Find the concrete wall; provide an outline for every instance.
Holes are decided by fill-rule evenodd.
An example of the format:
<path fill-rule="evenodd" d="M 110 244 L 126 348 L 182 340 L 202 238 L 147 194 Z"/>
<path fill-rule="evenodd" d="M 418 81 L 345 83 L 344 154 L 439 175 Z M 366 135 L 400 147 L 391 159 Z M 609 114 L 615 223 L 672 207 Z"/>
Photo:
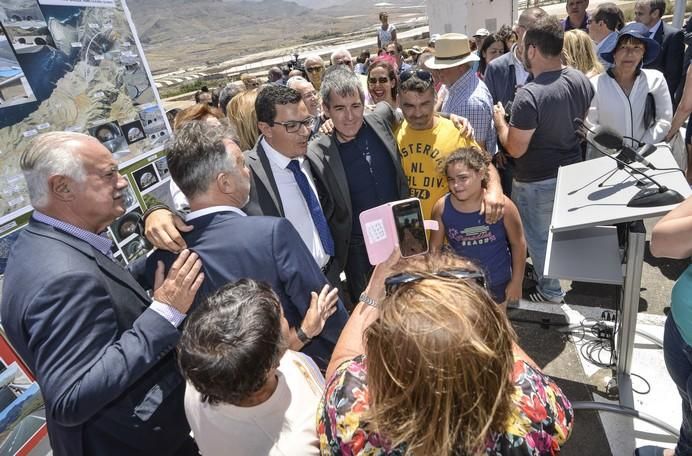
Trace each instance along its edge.
<path fill-rule="evenodd" d="M 505 24 L 512 25 L 518 16 L 517 0 L 426 0 L 426 6 L 430 29 L 430 34 L 439 33 L 461 33 L 471 36 L 479 28 L 487 28 L 491 33 L 498 30 L 501 25 Z"/>

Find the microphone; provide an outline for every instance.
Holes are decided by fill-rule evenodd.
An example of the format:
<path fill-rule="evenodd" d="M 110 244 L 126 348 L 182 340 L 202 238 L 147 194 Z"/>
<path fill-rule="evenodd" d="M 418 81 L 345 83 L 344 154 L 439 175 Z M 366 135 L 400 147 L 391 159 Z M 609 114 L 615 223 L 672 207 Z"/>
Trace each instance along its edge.
<path fill-rule="evenodd" d="M 639 147 L 636 151 L 629 147 L 624 145 L 624 137 L 611 128 L 599 126 L 593 136 L 593 140 L 602 146 L 611 149 L 621 150 L 617 157 L 628 163 L 636 161 L 642 164 L 650 169 L 655 170 L 655 166 L 645 159 L 643 154 L 646 153 L 647 156 L 656 150 L 655 146 L 646 144 L 639 141 L 634 138 L 626 137 L 637 143 Z"/>
<path fill-rule="evenodd" d="M 675 204 L 683 201 L 684 199 L 680 193 L 661 184 L 657 181 L 640 170 L 631 166 L 627 161 L 619 157 L 623 152 L 624 147 L 622 137 L 611 129 L 604 127 L 597 127 L 594 131 L 584 124 L 583 120 L 579 118 L 575 118 L 574 123 L 578 125 L 579 132 L 583 134 L 586 129 L 590 134 L 583 135 L 585 140 L 596 150 L 602 154 L 612 159 L 618 163 L 618 168 L 625 170 L 635 180 L 640 181 L 634 174 L 639 174 L 655 185 L 657 188 L 643 188 L 628 202 L 627 207 L 652 207 Z M 622 151 L 617 156 L 611 155 L 601 150 L 599 146 L 605 147 L 611 149 L 618 149 Z M 627 156 L 631 152 L 635 160 L 646 160 L 642 157 L 636 158 L 636 152 L 628 148 Z M 648 167 L 649 162 L 646 161 Z"/>

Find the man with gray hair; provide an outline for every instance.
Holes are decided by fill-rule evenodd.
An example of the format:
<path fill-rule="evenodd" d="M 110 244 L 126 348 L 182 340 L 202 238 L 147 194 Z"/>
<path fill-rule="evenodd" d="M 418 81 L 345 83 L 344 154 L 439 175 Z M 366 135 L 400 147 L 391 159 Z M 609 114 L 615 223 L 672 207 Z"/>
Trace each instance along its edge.
<path fill-rule="evenodd" d="M 369 262 L 358 217 L 361 212 L 385 203 L 409 197 L 409 190 L 399 157 L 399 150 L 392 131 L 392 125 L 397 124 L 395 112 L 388 103 L 379 103 L 373 111 L 364 114 L 364 91 L 357 75 L 342 65 L 328 68 L 321 90 L 323 110 L 333 122 L 333 134 L 320 136 L 308 146 L 325 156 L 336 177 L 336 182 L 345 204 L 338 206 L 334 218 L 346 221 L 331 231 L 335 240 L 336 256 L 346 262 L 345 270 L 350 297 L 356 303 L 367 284 L 372 268 Z"/>
<path fill-rule="evenodd" d="M 96 138 L 77 133 L 54 132 L 39 136 L 22 155 L 20 165 L 25 176 L 34 212 L 27 227 L 19 235 L 8 260 L 0 310 L 4 329 L 10 342 L 37 378 L 44 399 L 51 447 L 55 455 L 197 454 L 183 410 L 184 383 L 178 371 L 172 350 L 180 338 L 178 330 L 202 282 L 201 263 L 196 254 L 184 249 L 164 279 L 163 268 L 152 269 L 153 301 L 128 272 L 112 259 L 112 241 L 101 235 L 114 220 L 125 212 L 123 193 L 128 181 L 119 174 L 117 160 Z"/>
<path fill-rule="evenodd" d="M 306 57 L 303 63 L 308 79 L 313 85 L 316 90 L 320 90 L 321 84 L 325 70 L 324 63 L 321 57 L 317 55 L 312 55 Z"/>
<path fill-rule="evenodd" d="M 294 76 L 290 78 L 289 77 L 286 86 L 297 91 L 301 94 L 302 99 L 308 109 L 309 113 L 314 117 L 319 120 L 321 114 L 320 110 L 319 95 L 312 83 L 300 76 Z M 313 133 L 319 130 L 319 122 L 316 122 L 316 127 L 313 128 Z"/>
<path fill-rule="evenodd" d="M 343 48 L 335 50 L 331 55 L 330 60 L 332 66 L 337 66 L 344 65 L 352 71 L 354 71 L 354 66 L 353 59 L 349 50 Z"/>
<path fill-rule="evenodd" d="M 327 280 L 291 222 L 285 218 L 258 216 L 247 217 L 243 209 L 250 199 L 251 177 L 242 152 L 223 128 L 194 120 L 178 130 L 168 148 L 168 163 L 171 176 L 188 199 L 191 211 L 184 220 L 194 229 L 182 235 L 186 244 L 202 258 L 205 277 L 200 296 L 207 296 L 227 282 L 247 278 L 267 282 L 278 295 L 290 327 L 289 348 L 300 350 L 312 357 L 321 368 L 325 369 L 348 314 L 340 301 L 330 306 L 319 305 L 315 291 L 326 297 L 328 289 Z M 159 260 L 170 266 L 176 254 L 157 249 L 147 261 L 147 271 L 153 270 Z M 323 331 L 319 323 L 321 319 L 326 320 Z M 333 298 L 337 294 L 334 289 L 329 296 Z"/>

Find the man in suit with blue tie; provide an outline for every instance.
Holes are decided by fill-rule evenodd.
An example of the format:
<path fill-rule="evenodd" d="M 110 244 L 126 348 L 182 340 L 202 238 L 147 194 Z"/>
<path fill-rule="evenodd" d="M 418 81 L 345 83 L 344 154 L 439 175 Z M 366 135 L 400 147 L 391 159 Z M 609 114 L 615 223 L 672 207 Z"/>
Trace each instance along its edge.
<path fill-rule="evenodd" d="M 127 184 L 110 152 L 94 138 L 76 133 L 54 132 L 39 136 L 20 159 L 34 211 L 28 226 L 19 235 L 8 260 L 2 298 L 1 317 L 8 339 L 37 378 L 45 403 L 50 444 L 55 455 L 197 455 L 196 446 L 190 436 L 183 405 L 184 383 L 178 371 L 173 350 L 180 336 L 178 329 L 202 282 L 201 263 L 196 254 L 183 250 L 164 280 L 162 267 L 158 268 L 152 300 L 128 272 L 112 259 L 110 238 L 98 235 L 126 210 L 122 192 Z"/>
<path fill-rule="evenodd" d="M 649 28 L 650 36 L 660 44 L 661 50 L 654 61 L 645 66 L 645 68 L 659 70 L 664 74 L 674 106 L 677 105 L 675 97 L 676 92 L 683 78 L 683 64 L 685 48 L 683 31 L 666 24 L 661 19 L 665 12 L 666 6 L 666 0 L 638 0 L 635 4 L 634 11 L 635 21 L 641 23 Z"/>
<path fill-rule="evenodd" d="M 340 212 L 338 208 L 346 203 L 342 200 L 335 198 L 332 186 L 336 180 L 329 165 L 319 151 L 308 149 L 308 144 L 316 119 L 311 115 L 299 92 L 291 88 L 273 85 L 263 88 L 258 95 L 255 105 L 261 135 L 254 148 L 245 153 L 247 164 L 252 171 L 252 186 L 249 203 L 244 209 L 248 215 L 259 215 L 285 217 L 291 222 L 319 266 L 332 284 L 338 286 L 340 282 L 339 275 L 345 265 L 345 258 L 338 258 L 334 239 L 342 224 L 351 222 L 334 217 Z"/>
<path fill-rule="evenodd" d="M 205 277 L 198 299 L 208 295 L 227 283 L 244 278 L 267 282 L 278 295 L 291 330 L 290 348 L 309 354 L 322 369 L 326 368 L 335 344 L 348 316 L 341 300 L 334 306 L 321 306 L 321 300 L 310 294 L 322 290 L 328 281 L 293 225 L 286 218 L 258 216 L 248 217 L 241 208 L 247 205 L 251 189 L 250 172 L 245 165 L 244 156 L 222 128 L 201 122 L 190 122 L 178 130 L 168 149 L 168 164 L 171 175 L 189 201 L 191 211 L 184 220 L 193 230 L 183 234 L 185 244 L 202 258 Z M 159 249 L 147 260 L 150 271 L 159 259 L 170 265 L 174 254 Z M 297 120 L 300 129 L 306 126 L 302 118 Z M 317 217 L 311 211 L 305 217 Z M 282 130 L 287 126 L 278 124 Z"/>

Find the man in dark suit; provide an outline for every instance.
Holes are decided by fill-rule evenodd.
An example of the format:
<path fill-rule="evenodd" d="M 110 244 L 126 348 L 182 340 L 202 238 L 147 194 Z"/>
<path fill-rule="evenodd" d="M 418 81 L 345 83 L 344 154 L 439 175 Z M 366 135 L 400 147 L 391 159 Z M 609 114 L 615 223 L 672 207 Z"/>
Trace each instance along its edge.
<path fill-rule="evenodd" d="M 183 235 L 185 243 L 202 258 L 205 278 L 198 299 L 203 298 L 229 282 L 247 278 L 267 282 L 278 295 L 291 330 L 290 348 L 309 354 L 322 369 L 326 368 L 335 344 L 348 317 L 342 302 L 331 308 L 316 310 L 322 304 L 316 299 L 311 299 L 311 292 L 320 292 L 328 282 L 290 221 L 284 218 L 259 216 L 249 217 L 239 208 L 247 206 L 251 185 L 250 172 L 239 149 L 228 137 L 221 127 L 211 126 L 203 122 L 190 122 L 178 130 L 168 149 L 168 162 L 171 175 L 189 201 L 191 211 L 186 217 L 186 222 L 194 228 Z M 170 265 L 175 255 L 159 249 L 147 260 L 147 269 L 151 271 L 159 259 Z"/>
<path fill-rule="evenodd" d="M 55 455 L 106 455 L 197 454 L 183 409 L 184 384 L 176 366 L 173 350 L 179 338 L 178 326 L 184 318 L 202 281 L 201 264 L 196 254 L 184 250 L 164 281 L 162 268 L 158 268 L 153 302 L 132 276 L 111 258 L 111 240 L 100 235 L 125 209 L 122 192 L 127 185 L 109 151 L 94 138 L 76 133 L 55 132 L 40 136 L 22 156 L 21 162 L 34 212 L 28 226 L 22 231 L 9 257 L 4 284 L 1 312 L 3 326 L 9 340 L 37 378 L 46 404 L 46 416 L 51 446 Z"/>
<path fill-rule="evenodd" d="M 661 46 L 661 50 L 655 60 L 643 68 L 660 70 L 665 76 L 674 106 L 676 105 L 675 94 L 683 76 L 684 46 L 684 32 L 665 23 L 661 19 L 665 12 L 666 6 L 665 0 L 637 0 L 634 10 L 635 20 L 649 28 L 651 38 L 655 39 Z"/>
<path fill-rule="evenodd" d="M 334 185 L 335 177 L 319 150 L 312 149 L 308 152 L 308 143 L 316 118 L 311 116 L 299 92 L 287 87 L 272 85 L 264 88 L 258 95 L 255 105 L 261 135 L 254 148 L 245 153 L 247 165 L 252 171 L 252 185 L 249 202 L 243 210 L 249 215 L 260 215 L 284 217 L 291 222 L 319 266 L 332 284 L 337 287 L 340 282 L 339 275 L 346 263 L 335 258 L 333 231 L 340 229 L 333 213 L 339 210 L 338 206 L 345 204 L 343 200 L 334 198 Z"/>
<path fill-rule="evenodd" d="M 395 111 L 386 103 L 379 103 L 373 111 L 364 114 L 364 93 L 357 75 L 342 66 L 333 66 L 327 71 L 321 87 L 323 110 L 333 122 L 334 130 L 332 134 L 319 136 L 309 145 L 309 150 L 322 155 L 328 168 L 332 170 L 337 185 L 333 195 L 336 200 L 344 203 L 337 206 L 331 216 L 336 222 L 332 223 L 336 254 L 339 259 L 345 261 L 345 269 L 349 292 L 352 301 L 357 302 L 368 281 L 372 268 L 368 260 L 359 220 L 360 212 L 384 203 L 410 197 L 407 181 L 401 166 L 398 146 L 391 127 L 397 123 Z"/>

